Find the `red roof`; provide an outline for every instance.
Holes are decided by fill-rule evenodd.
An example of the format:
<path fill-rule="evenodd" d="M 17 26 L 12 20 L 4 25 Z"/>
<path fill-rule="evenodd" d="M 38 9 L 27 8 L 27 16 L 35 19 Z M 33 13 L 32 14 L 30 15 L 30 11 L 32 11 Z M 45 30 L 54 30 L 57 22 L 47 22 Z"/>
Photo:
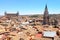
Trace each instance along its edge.
<path fill-rule="evenodd" d="M 42 34 L 36 34 L 36 36 L 34 37 L 41 38 L 42 36 Z"/>

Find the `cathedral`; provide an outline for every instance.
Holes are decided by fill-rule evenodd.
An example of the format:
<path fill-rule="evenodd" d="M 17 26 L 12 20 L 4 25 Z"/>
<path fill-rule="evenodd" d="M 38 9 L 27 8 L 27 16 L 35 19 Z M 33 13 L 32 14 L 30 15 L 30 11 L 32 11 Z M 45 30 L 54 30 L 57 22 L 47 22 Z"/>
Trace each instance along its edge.
<path fill-rule="evenodd" d="M 46 4 L 44 13 L 43 18 L 43 25 L 54 25 L 56 28 L 58 24 L 58 22 L 56 18 L 51 19 L 51 18 L 48 11 L 47 5 Z M 51 22 L 51 20 L 52 20 L 52 21 Z"/>
<path fill-rule="evenodd" d="M 48 9 L 46 4 L 45 9 L 43 17 L 43 25 L 48 24 L 49 24 L 49 14 Z"/>

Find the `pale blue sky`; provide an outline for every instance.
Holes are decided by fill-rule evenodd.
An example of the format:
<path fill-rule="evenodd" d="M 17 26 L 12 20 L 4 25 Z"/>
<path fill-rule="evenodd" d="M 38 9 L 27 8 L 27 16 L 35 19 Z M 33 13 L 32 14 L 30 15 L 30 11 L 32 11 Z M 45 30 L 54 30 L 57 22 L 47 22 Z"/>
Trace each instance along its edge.
<path fill-rule="evenodd" d="M 26 15 L 29 14 L 27 15 L 34 14 L 43 14 L 44 12 L 45 6 L 47 3 L 49 14 L 57 14 L 58 13 L 59 15 L 60 11 L 60 0 L 0 0 L 0 15 L 3 15 L 5 11 L 9 12 L 13 12 L 14 13 L 18 11 L 19 11 L 20 15 Z"/>

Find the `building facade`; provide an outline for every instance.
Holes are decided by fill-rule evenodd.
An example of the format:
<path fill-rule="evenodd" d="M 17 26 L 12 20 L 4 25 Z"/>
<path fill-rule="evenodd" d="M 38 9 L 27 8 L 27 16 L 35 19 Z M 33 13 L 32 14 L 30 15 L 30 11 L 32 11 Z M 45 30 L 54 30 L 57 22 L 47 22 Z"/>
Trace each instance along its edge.
<path fill-rule="evenodd" d="M 15 13 L 9 13 L 5 12 L 5 16 L 9 19 L 18 17 L 19 16 L 19 12 Z"/>

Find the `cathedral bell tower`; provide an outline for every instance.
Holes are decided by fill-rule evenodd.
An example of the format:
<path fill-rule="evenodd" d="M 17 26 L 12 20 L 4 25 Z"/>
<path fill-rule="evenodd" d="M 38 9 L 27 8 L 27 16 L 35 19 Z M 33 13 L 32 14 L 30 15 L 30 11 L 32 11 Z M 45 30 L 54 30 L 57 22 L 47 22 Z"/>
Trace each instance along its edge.
<path fill-rule="evenodd" d="M 49 26 L 49 14 L 48 9 L 46 4 L 44 13 L 43 18 L 43 25 L 44 25 L 48 24 Z"/>

